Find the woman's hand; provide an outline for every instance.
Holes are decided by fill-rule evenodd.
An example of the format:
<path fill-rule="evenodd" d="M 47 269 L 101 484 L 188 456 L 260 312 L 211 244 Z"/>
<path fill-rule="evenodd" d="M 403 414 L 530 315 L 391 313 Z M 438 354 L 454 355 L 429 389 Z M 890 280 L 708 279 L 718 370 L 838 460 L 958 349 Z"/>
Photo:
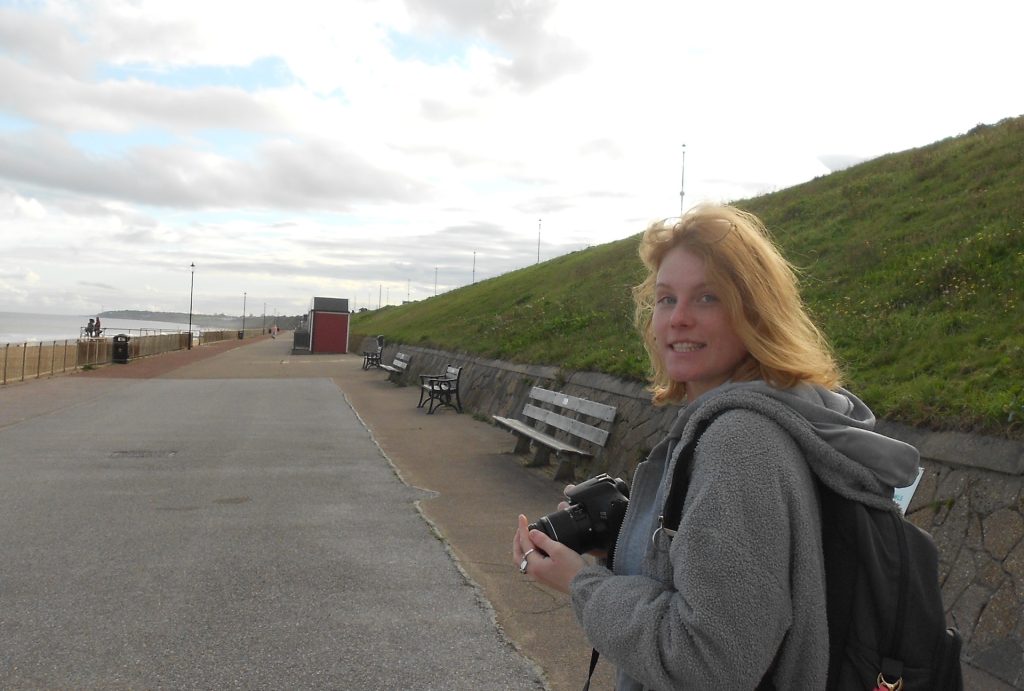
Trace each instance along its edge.
<path fill-rule="evenodd" d="M 524 515 L 518 515 L 518 526 L 513 543 L 513 554 L 515 566 L 520 567 L 525 557 L 526 561 L 526 573 L 536 581 L 563 593 L 569 593 L 569 584 L 575 576 L 586 564 L 582 557 L 574 551 L 552 539 L 539 530 L 529 530 L 528 521 Z"/>
<path fill-rule="evenodd" d="M 564 487 L 563 494 L 568 500 L 569 493 L 575 488 L 575 484 L 569 484 Z M 566 510 L 569 506 L 568 501 L 563 501 L 558 504 L 557 508 L 560 510 Z"/>

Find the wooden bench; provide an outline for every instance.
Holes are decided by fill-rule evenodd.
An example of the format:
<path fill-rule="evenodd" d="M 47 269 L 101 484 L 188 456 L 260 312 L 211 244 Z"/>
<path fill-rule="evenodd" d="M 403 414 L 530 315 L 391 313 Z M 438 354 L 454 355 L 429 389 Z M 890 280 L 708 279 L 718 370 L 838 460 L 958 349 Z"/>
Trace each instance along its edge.
<path fill-rule="evenodd" d="M 448 364 L 443 374 L 420 374 L 421 382 L 420 399 L 417 407 L 422 408 L 426 403 L 428 407 L 428 414 L 433 414 L 435 407 L 453 407 L 458 413 L 462 412 L 461 400 L 459 394 L 459 383 L 462 367 Z"/>
<path fill-rule="evenodd" d="M 518 437 L 514 453 L 523 454 L 528 452 L 532 443 L 535 448 L 533 466 L 547 465 L 552 451 L 560 461 L 554 479 L 575 479 L 572 459 L 592 457 L 606 445 L 610 430 L 597 427 L 606 422 L 609 428 L 616 415 L 616 407 L 599 403 L 534 386 L 522 412 L 525 422 L 517 419 L 493 416 L 495 423 L 506 428 Z M 581 449 L 578 441 L 585 441 L 597 447 L 594 452 Z M 562 438 L 552 436 L 557 430 L 562 432 Z M 594 425 L 583 420 L 594 420 Z M 562 412 L 574 415 L 570 417 Z"/>
<path fill-rule="evenodd" d="M 410 363 L 411 357 L 404 353 L 398 351 L 391 365 L 380 364 L 379 367 L 387 371 L 389 380 L 396 383 L 400 383 L 400 377 L 404 374 Z"/>

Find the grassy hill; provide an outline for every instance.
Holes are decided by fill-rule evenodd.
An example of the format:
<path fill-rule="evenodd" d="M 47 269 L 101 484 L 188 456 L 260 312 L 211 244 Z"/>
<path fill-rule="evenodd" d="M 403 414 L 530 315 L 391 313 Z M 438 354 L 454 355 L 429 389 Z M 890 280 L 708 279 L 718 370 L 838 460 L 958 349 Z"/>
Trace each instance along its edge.
<path fill-rule="evenodd" d="M 1020 116 L 921 148 L 885 156 L 774 194 L 733 203 L 759 215 L 803 274 L 802 291 L 813 314 L 835 346 L 852 388 L 886 419 L 933 428 L 977 432 L 1024 439 L 1024 118 Z M 630 288 L 641 280 L 644 271 L 635 253 L 639 235 L 580 251 L 419 302 L 355 315 L 353 333 L 386 335 L 391 340 L 515 361 L 549 364 L 572 370 L 594 370 L 632 379 L 645 379 L 648 363 L 632 326 Z"/>

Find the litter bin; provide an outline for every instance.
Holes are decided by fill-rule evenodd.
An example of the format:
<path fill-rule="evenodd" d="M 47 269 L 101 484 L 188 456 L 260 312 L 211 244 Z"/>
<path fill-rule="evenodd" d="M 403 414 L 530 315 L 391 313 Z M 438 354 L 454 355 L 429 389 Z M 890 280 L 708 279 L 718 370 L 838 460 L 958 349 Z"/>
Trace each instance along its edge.
<path fill-rule="evenodd" d="M 243 330 L 239 330 L 237 333 L 237 336 L 239 340 L 244 339 L 244 332 Z"/>
<path fill-rule="evenodd" d="M 112 362 L 122 364 L 127 364 L 129 357 L 129 343 L 130 337 L 124 334 L 117 334 L 113 339 Z"/>

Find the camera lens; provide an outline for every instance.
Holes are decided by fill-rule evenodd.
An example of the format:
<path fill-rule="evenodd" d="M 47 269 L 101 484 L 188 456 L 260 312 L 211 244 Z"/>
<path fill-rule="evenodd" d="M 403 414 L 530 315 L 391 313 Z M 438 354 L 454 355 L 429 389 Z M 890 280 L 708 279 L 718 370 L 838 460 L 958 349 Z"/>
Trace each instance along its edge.
<path fill-rule="evenodd" d="M 541 518 L 529 528 L 535 528 L 543 532 L 551 538 L 580 553 L 587 551 L 592 547 L 589 543 L 592 536 L 590 519 L 583 507 L 579 505 L 570 505 L 567 509 L 555 512 Z"/>

